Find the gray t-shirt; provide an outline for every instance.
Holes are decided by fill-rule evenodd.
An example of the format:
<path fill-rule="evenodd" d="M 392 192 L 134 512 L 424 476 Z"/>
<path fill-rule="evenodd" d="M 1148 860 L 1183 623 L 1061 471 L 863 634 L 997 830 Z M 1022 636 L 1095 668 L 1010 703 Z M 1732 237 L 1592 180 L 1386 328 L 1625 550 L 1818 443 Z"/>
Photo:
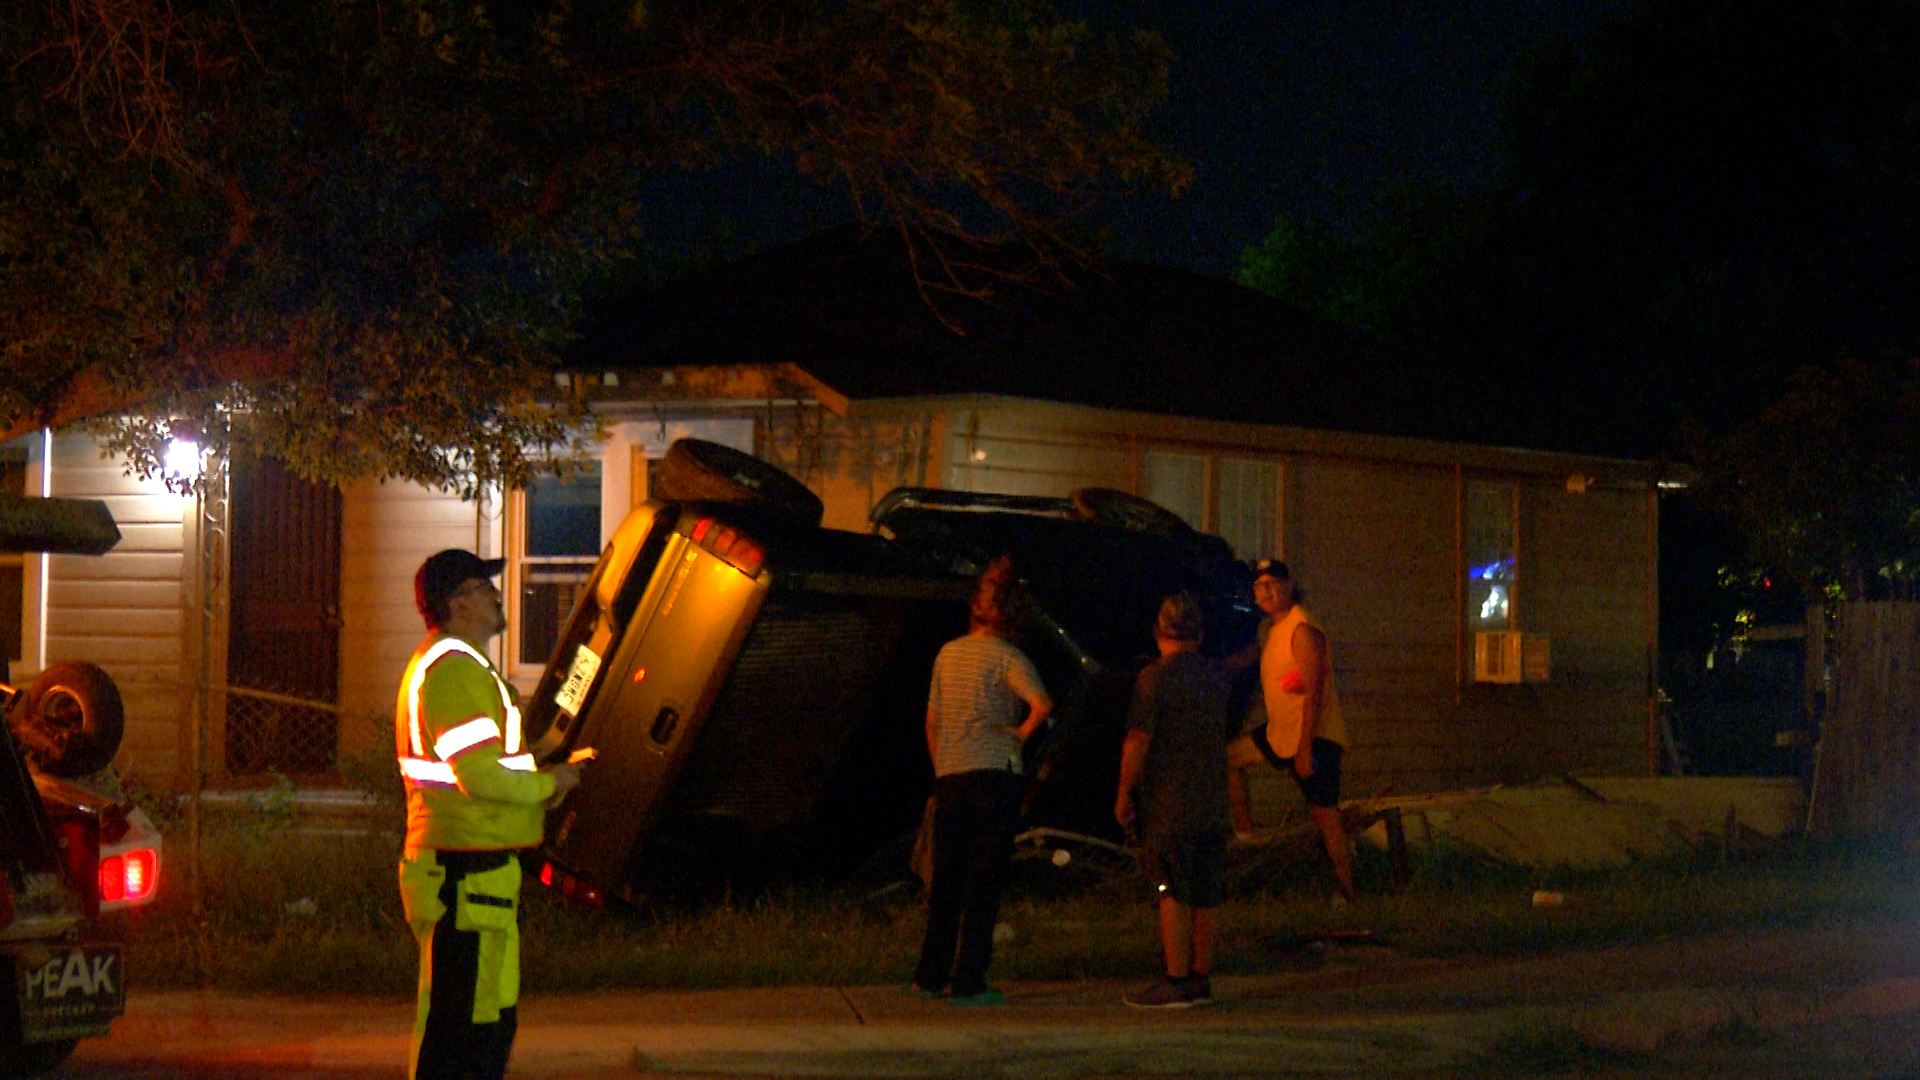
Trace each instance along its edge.
<path fill-rule="evenodd" d="M 1011 728 L 1017 728 L 1028 716 L 1027 697 L 1034 695 L 1049 700 L 1034 666 L 1018 648 L 995 635 L 971 634 L 947 643 L 935 659 L 928 703 L 934 719 L 934 764 L 936 777 L 983 769 L 1020 771 L 1021 743 Z"/>
<path fill-rule="evenodd" d="M 1228 713 L 1230 681 L 1219 662 L 1194 651 L 1154 660 L 1137 678 L 1127 728 L 1147 732 L 1151 738 L 1136 797 L 1142 836 L 1177 836 L 1228 830 L 1231 826 L 1227 796 L 1226 746 L 1232 727 Z"/>

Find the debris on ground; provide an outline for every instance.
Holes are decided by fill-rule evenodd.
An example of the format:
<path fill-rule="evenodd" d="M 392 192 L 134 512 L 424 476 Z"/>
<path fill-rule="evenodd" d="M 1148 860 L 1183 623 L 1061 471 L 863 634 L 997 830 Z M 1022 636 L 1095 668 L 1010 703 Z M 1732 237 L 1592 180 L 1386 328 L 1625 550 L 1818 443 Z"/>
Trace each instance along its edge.
<path fill-rule="evenodd" d="M 1707 851 L 1734 857 L 1765 853 L 1800 831 L 1806 808 L 1801 782 L 1791 778 L 1704 778 L 1680 777 L 1583 778 L 1560 775 L 1525 785 L 1370 800 L 1367 812 L 1397 811 L 1407 846 L 1417 850 L 1448 843 L 1504 863 L 1544 868 L 1600 869 L 1620 866 L 1636 859 Z M 1378 849 L 1391 849 L 1385 817 L 1367 827 L 1363 836 Z"/>

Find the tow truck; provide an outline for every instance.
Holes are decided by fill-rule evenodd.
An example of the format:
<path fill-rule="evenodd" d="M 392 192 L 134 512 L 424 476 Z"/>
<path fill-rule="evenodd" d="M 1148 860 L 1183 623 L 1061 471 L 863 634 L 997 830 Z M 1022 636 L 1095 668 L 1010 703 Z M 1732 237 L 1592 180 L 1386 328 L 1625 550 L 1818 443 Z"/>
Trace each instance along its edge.
<path fill-rule="evenodd" d="M 34 1076 L 53 1070 L 71 1054 L 80 1038 L 105 1035 L 125 1004 L 124 949 L 113 928 L 116 913 L 151 903 L 160 879 L 161 836 L 148 816 L 121 792 L 111 764 L 120 742 L 125 715 L 113 680 L 95 664 L 68 661 L 47 665 L 25 689 L 12 687 L 5 657 L 0 655 L 0 709 L 8 731 L 0 743 L 0 952 L 11 978 L 11 992 L 0 993 L 0 1076 Z M 121 538 L 104 502 L 0 495 L 0 550 L 12 552 L 101 555 Z"/>

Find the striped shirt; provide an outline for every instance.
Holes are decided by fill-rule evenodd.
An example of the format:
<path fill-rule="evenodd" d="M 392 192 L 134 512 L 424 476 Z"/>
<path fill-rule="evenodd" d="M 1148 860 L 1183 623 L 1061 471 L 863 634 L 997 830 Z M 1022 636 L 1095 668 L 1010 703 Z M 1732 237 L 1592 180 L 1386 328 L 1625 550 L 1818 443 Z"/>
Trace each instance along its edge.
<path fill-rule="evenodd" d="M 934 663 L 928 706 L 933 726 L 933 759 L 937 777 L 984 769 L 1020 771 L 1020 743 L 1015 730 L 1028 716 L 1027 698 L 1036 697 L 1052 705 L 1033 665 L 1018 648 L 995 635 L 971 634 L 945 644 Z"/>

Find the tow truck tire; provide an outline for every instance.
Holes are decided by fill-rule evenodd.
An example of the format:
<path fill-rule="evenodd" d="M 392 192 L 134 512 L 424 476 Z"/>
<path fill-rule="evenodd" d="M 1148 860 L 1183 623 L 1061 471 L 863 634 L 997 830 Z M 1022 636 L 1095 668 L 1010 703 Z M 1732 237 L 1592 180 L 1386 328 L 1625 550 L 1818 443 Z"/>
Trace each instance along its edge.
<path fill-rule="evenodd" d="M 1192 531 L 1191 526 L 1174 512 L 1140 496 L 1110 488 L 1088 487 L 1074 490 L 1070 496 L 1076 511 L 1082 518 L 1139 532 L 1167 535 L 1184 534 Z"/>
<path fill-rule="evenodd" d="M 77 1047 L 77 1040 L 68 1039 L 51 1042 L 12 1045 L 0 1050 L 0 1075 L 11 1077 L 35 1077 L 51 1072 L 67 1060 Z"/>
<path fill-rule="evenodd" d="M 10 720 L 32 766 L 45 774 L 61 777 L 79 777 L 110 765 L 123 739 L 124 707 L 117 687 L 104 670 L 90 663 L 69 661 L 51 665 L 36 678 Z"/>
<path fill-rule="evenodd" d="M 679 439 L 670 445 L 663 459 L 651 494 L 657 498 L 676 501 L 710 501 L 751 505 L 774 511 L 810 526 L 818 526 L 825 510 L 821 499 L 797 479 L 772 464 L 728 446 L 699 439 Z"/>

